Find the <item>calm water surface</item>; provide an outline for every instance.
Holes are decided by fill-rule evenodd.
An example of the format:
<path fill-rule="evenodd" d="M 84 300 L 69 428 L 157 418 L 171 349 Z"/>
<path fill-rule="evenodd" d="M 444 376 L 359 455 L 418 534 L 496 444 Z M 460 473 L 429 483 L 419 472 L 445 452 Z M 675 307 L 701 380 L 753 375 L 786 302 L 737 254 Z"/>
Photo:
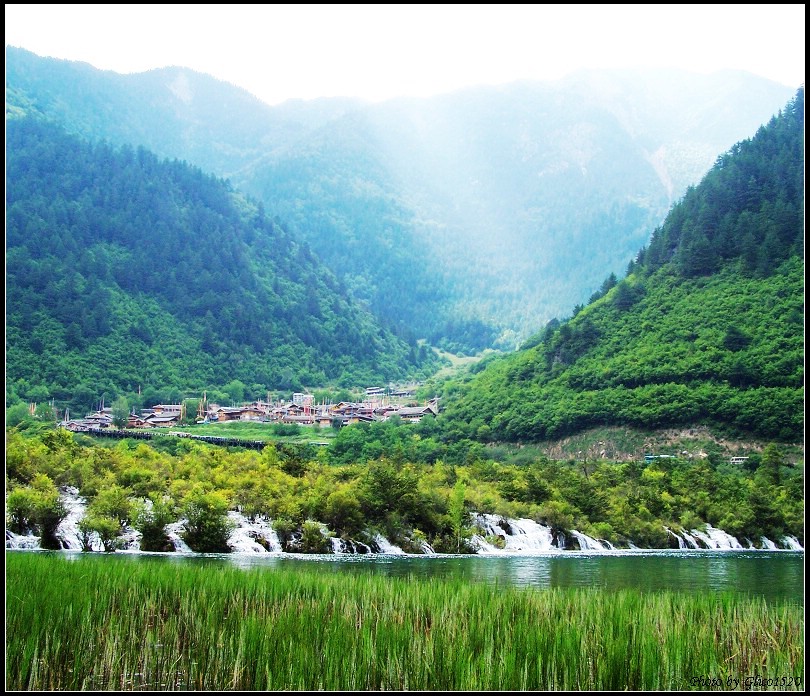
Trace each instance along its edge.
<path fill-rule="evenodd" d="M 168 555 L 135 553 L 115 553 L 116 558 L 124 557 L 135 563 L 198 563 L 239 567 L 248 571 L 271 572 L 275 569 L 314 569 L 327 573 L 369 573 L 393 577 L 443 577 L 496 585 L 544 588 L 595 587 L 610 590 L 635 588 L 647 591 L 670 589 L 680 591 L 730 591 L 759 596 L 769 600 L 787 599 L 804 604 L 804 552 L 724 551 L 566 552 L 543 555 L 439 556 L 359 555 L 231 554 Z M 67 554 L 79 561 L 83 558 L 81 553 L 57 552 Z"/>

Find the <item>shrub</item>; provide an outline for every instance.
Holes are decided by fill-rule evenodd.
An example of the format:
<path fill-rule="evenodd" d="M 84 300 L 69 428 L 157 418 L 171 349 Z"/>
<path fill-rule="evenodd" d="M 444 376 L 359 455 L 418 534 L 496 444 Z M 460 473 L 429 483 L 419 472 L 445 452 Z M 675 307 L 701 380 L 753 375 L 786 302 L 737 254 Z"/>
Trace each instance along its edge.
<path fill-rule="evenodd" d="M 174 508 L 170 500 L 164 497 L 152 496 L 146 504 L 141 505 L 137 513 L 134 526 L 142 535 L 140 547 L 143 551 L 166 552 L 174 551 L 174 547 L 166 532 L 166 525 L 174 520 Z"/>
<path fill-rule="evenodd" d="M 183 515 L 186 519 L 182 536 L 186 544 L 195 552 L 205 552 L 220 553 L 229 552 L 228 540 L 233 530 L 233 525 L 227 517 L 228 504 L 224 495 L 217 491 L 205 493 L 195 489 L 188 495 L 183 506 Z"/>

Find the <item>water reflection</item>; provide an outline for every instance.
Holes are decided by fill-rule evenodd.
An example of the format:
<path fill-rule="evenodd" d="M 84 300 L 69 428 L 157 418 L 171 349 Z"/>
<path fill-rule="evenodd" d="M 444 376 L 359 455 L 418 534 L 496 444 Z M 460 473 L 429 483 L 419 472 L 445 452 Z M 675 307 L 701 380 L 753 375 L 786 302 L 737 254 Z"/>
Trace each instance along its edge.
<path fill-rule="evenodd" d="M 340 558 L 280 557 L 274 561 L 284 567 L 325 567 L 337 572 L 370 572 L 390 576 L 449 577 L 504 586 L 527 586 L 543 588 L 592 587 L 611 590 L 635 588 L 650 591 L 669 589 L 683 591 L 729 591 L 761 596 L 767 599 L 787 598 L 803 603 L 804 591 L 804 554 L 789 552 L 741 552 L 683 551 L 655 553 L 563 554 L 515 556 L 380 557 Z M 231 559 L 244 567 L 264 566 L 266 561 L 250 557 L 247 564 Z"/>
<path fill-rule="evenodd" d="M 728 591 L 760 596 L 767 600 L 788 599 L 804 605 L 804 552 L 784 551 L 680 551 L 601 552 L 572 552 L 529 555 L 454 556 L 352 555 L 248 554 L 198 554 L 116 553 L 113 557 L 144 563 L 197 563 L 239 567 L 246 570 L 303 569 L 332 573 L 369 573 L 391 577 L 448 578 L 495 585 L 546 588 L 589 587 L 613 590 L 636 588 L 645 591 L 669 590 L 688 591 Z M 87 554 L 75 552 L 56 552 L 78 561 Z M 32 553 L 20 550 L 9 553 Z"/>

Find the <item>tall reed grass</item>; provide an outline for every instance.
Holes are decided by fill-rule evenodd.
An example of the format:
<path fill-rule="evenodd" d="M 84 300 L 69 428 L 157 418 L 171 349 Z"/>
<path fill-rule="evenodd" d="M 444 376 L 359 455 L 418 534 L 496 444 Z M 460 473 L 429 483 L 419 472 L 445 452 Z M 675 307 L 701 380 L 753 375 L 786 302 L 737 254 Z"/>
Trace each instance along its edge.
<path fill-rule="evenodd" d="M 246 570 L 233 567 L 109 557 L 6 552 L 6 690 L 684 690 L 706 687 L 697 680 L 759 676 L 800 678 L 794 688 L 803 689 L 804 628 L 803 608 L 789 603 L 769 603 L 732 594 L 506 588 L 447 579 L 400 578 L 272 568 Z"/>

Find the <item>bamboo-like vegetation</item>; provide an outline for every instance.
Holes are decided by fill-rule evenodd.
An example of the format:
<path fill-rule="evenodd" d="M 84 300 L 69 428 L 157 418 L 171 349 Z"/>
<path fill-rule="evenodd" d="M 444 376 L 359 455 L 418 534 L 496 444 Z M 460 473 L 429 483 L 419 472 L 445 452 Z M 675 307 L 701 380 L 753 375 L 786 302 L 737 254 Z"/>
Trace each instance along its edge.
<path fill-rule="evenodd" d="M 680 690 L 705 688 L 705 679 L 788 678 L 779 688 L 803 689 L 804 631 L 803 607 L 787 602 L 771 602 L 732 594 L 506 588 L 446 579 L 399 578 L 280 569 L 244 570 L 229 566 L 94 556 L 71 557 L 7 552 L 6 689 L 15 690 Z"/>

